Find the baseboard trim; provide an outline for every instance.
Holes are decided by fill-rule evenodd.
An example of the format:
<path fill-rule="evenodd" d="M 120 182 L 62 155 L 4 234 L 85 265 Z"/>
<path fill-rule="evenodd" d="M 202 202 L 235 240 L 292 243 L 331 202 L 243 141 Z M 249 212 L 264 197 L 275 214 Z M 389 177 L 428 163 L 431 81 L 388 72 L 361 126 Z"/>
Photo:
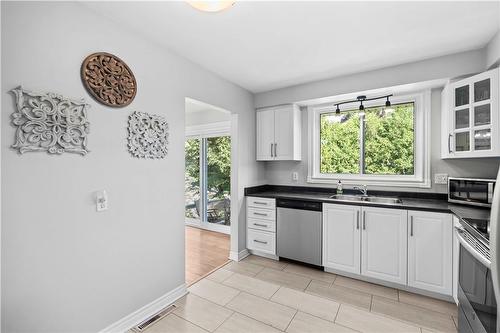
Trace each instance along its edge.
<path fill-rule="evenodd" d="M 147 318 L 163 309 L 177 300 L 187 294 L 186 284 L 183 284 L 148 304 L 103 329 L 98 333 L 120 333 L 125 332 L 131 328 L 137 325 Z"/>
<path fill-rule="evenodd" d="M 230 227 L 230 226 L 214 224 L 203 224 L 192 222 L 186 219 L 185 223 L 187 227 L 188 226 L 193 227 L 204 230 L 221 233 L 229 235 L 231 234 Z"/>
<path fill-rule="evenodd" d="M 429 297 L 455 303 L 451 295 L 441 294 L 436 292 L 428 291 L 409 286 L 387 281 L 382 280 L 374 278 L 368 277 L 353 273 L 345 272 L 344 271 L 332 268 L 324 267 L 325 272 L 331 273 L 355 279 L 388 287 L 422 295 Z"/>
<path fill-rule="evenodd" d="M 254 255 L 264 257 L 270 259 L 279 261 L 279 256 L 274 255 L 258 251 L 253 250 L 249 250 L 249 253 Z"/>
<path fill-rule="evenodd" d="M 249 251 L 246 249 L 243 250 L 239 252 L 231 251 L 230 251 L 229 255 L 229 259 L 233 260 L 234 261 L 240 261 L 250 255 Z"/>

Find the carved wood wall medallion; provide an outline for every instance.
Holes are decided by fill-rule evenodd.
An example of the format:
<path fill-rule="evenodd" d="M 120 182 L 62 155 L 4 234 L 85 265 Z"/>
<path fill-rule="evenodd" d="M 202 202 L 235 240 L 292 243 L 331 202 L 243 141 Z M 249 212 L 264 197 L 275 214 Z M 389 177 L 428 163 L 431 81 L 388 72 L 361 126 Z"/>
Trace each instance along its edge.
<path fill-rule="evenodd" d="M 131 70 L 121 59 L 114 55 L 103 52 L 91 54 L 82 62 L 81 73 L 82 80 L 86 88 L 93 97 L 99 102 L 112 107 L 123 107 L 129 105 L 135 97 L 137 88 L 136 80 Z"/>
<path fill-rule="evenodd" d="M 165 158 L 168 152 L 168 123 L 164 117 L 136 111 L 129 116 L 128 125 L 128 145 L 129 151 L 134 157 L 155 159 L 156 158 Z"/>
<path fill-rule="evenodd" d="M 15 95 L 16 110 L 12 115 L 12 125 L 16 127 L 15 142 L 11 147 L 17 150 L 21 154 L 34 151 L 45 151 L 50 154 L 77 153 L 84 155 L 89 152 L 87 148 L 87 136 L 89 132 L 89 123 L 87 119 L 87 111 L 90 106 L 83 100 L 75 101 L 55 93 L 34 93 L 19 87 L 10 91 Z"/>

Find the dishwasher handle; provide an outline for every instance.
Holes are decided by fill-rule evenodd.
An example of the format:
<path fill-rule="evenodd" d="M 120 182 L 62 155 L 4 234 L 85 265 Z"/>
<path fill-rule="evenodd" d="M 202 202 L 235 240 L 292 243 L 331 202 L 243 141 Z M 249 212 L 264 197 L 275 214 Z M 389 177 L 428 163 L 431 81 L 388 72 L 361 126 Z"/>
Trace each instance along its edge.
<path fill-rule="evenodd" d="M 317 211 L 321 212 L 322 210 L 322 203 L 320 202 L 301 200 L 281 199 L 277 199 L 276 204 L 277 207 L 293 209 L 306 210 L 313 211 Z"/>

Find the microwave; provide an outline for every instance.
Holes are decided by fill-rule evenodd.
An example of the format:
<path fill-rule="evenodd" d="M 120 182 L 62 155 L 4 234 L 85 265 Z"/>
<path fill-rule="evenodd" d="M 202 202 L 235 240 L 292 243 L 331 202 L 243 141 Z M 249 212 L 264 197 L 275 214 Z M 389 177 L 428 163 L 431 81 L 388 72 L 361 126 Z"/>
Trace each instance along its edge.
<path fill-rule="evenodd" d="M 491 179 L 458 178 L 449 177 L 448 180 L 448 202 L 485 207 L 491 207 L 493 197 L 493 193 L 495 185 L 495 180 Z"/>

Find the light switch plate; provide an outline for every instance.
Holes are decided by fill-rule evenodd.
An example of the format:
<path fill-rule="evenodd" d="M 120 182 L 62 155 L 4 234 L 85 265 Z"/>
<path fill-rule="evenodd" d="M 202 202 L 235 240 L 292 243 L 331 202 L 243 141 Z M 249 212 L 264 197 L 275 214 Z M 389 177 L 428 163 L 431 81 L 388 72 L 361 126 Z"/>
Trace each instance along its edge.
<path fill-rule="evenodd" d="M 96 202 L 96 211 L 100 212 L 108 209 L 108 199 L 107 194 L 105 190 L 100 190 L 102 191 L 97 191 L 95 196 Z"/>
<path fill-rule="evenodd" d="M 434 183 L 437 184 L 447 184 L 448 180 L 448 174 L 435 174 L 434 179 Z"/>

